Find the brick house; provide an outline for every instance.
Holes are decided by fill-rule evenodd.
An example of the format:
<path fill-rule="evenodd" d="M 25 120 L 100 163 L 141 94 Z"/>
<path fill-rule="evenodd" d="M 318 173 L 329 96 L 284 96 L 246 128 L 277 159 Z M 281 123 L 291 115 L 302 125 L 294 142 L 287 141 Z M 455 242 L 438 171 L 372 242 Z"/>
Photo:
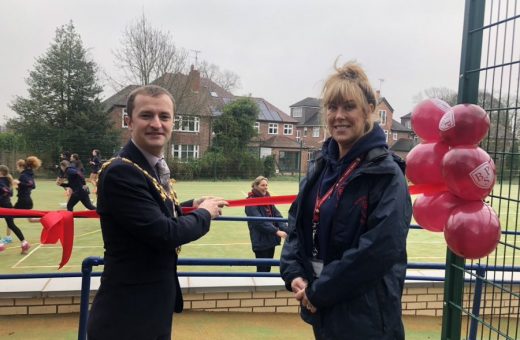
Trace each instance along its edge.
<path fill-rule="evenodd" d="M 302 161 L 302 169 L 306 169 L 308 160 L 313 158 L 320 149 L 323 141 L 328 137 L 324 122 L 322 120 L 320 112 L 321 108 L 320 99 L 308 97 L 290 106 L 291 113 L 291 117 L 298 121 L 298 125 L 296 126 L 297 140 L 302 142 L 307 152 Z M 393 118 L 394 110 L 385 97 L 381 97 L 380 91 L 376 91 L 376 98 L 377 104 L 375 109 L 376 119 L 384 131 L 386 136 L 387 142 L 392 151 L 395 144 L 399 149 L 398 154 L 405 157 L 407 153 L 411 148 L 406 151 L 401 151 L 411 144 L 406 141 L 413 141 L 414 135 L 412 130 L 404 124 L 400 123 Z"/>
<path fill-rule="evenodd" d="M 180 74 L 166 74 L 151 83 L 169 89 L 176 101 L 175 123 L 173 136 L 168 147 L 167 157 L 172 157 L 181 161 L 200 158 L 208 149 L 211 145 L 213 120 L 222 114 L 223 106 L 239 98 L 215 83 L 211 80 L 200 76 L 200 72 L 192 67 L 188 75 Z M 298 171 L 298 166 L 294 158 L 298 156 L 300 145 L 296 140 L 295 127 L 296 121 L 263 98 L 249 97 L 257 104 L 259 111 L 259 116 L 255 126 L 260 135 L 253 141 L 251 146 L 259 148 L 259 156 L 273 155 L 280 171 Z M 121 145 L 125 144 L 131 136 L 125 121 L 126 111 L 126 100 L 130 92 L 139 86 L 137 85 L 130 85 L 103 101 L 104 110 L 111 116 L 114 126 L 120 130 Z"/>

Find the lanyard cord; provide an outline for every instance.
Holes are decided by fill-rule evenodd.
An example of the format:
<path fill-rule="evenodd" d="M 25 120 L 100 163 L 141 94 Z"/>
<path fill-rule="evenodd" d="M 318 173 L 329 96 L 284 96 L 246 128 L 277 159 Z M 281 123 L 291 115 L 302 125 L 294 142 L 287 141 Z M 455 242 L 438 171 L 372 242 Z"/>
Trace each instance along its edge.
<path fill-rule="evenodd" d="M 317 232 L 319 224 L 320 211 L 321 207 L 331 196 L 339 187 L 343 185 L 353 172 L 357 168 L 361 161 L 361 158 L 357 157 L 343 173 L 337 181 L 329 189 L 321 198 L 319 195 L 319 188 L 316 198 L 312 221 L 312 232 L 313 248 L 312 252 L 314 257 L 316 257 L 318 253 L 318 249 L 319 243 L 317 239 Z"/>

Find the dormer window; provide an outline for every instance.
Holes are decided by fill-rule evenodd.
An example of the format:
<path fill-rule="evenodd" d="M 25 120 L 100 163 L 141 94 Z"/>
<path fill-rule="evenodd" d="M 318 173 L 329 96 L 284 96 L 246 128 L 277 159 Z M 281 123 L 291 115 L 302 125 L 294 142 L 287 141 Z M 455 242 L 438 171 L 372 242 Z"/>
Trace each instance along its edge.
<path fill-rule="evenodd" d="M 295 107 L 291 108 L 291 113 L 292 117 L 293 117 L 297 118 L 302 117 L 303 112 L 303 108 L 301 107 Z"/>

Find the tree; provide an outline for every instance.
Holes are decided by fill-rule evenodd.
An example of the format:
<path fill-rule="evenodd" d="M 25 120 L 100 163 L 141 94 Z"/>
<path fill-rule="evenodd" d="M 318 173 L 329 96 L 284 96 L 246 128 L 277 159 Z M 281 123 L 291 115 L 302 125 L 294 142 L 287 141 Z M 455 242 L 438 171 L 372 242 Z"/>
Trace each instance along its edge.
<path fill-rule="evenodd" d="M 254 176 L 258 176 L 259 169 L 262 169 L 262 164 L 257 155 L 253 155 L 249 150 L 248 146 L 252 138 L 257 135 L 254 125 L 258 116 L 258 108 L 255 102 L 248 98 L 241 98 L 224 106 L 222 115 L 215 120 L 213 130 L 215 134 L 213 141 L 213 149 L 208 157 L 220 159 L 222 164 L 219 168 L 220 173 L 234 174 L 236 176 L 248 178 Z"/>
<path fill-rule="evenodd" d="M 225 149 L 227 153 L 238 151 L 242 151 L 246 149 L 252 137 L 256 136 L 256 131 L 253 126 L 258 116 L 258 108 L 255 102 L 248 98 L 241 98 L 224 106 L 222 115 L 215 120 L 213 130 L 215 134 L 214 140 L 214 144 L 221 148 Z"/>
<path fill-rule="evenodd" d="M 55 38 L 46 52 L 37 59 L 33 69 L 26 80 L 29 93 L 28 97 L 16 97 L 11 107 L 18 116 L 9 122 L 8 126 L 24 137 L 28 146 L 46 162 L 53 162 L 60 151 L 65 150 L 77 153 L 84 158 L 90 156 L 92 148 L 96 148 L 109 155 L 114 151 L 118 141 L 117 132 L 113 130 L 109 117 L 103 112 L 99 98 L 102 88 L 97 82 L 97 65 L 87 57 L 87 52 L 72 22 L 57 28 Z"/>
<path fill-rule="evenodd" d="M 446 87 L 432 87 L 424 90 L 424 95 L 428 98 L 435 98 L 443 100 L 451 106 L 457 105 L 457 92 L 453 90 Z M 424 99 L 422 92 L 420 92 L 413 97 L 413 100 L 416 104 L 420 102 Z"/>

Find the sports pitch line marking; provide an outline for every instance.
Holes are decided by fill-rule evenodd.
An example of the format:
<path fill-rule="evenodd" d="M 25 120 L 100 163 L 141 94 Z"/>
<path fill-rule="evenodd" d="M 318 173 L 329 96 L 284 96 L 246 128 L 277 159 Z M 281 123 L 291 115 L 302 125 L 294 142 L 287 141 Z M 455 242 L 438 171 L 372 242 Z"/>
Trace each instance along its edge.
<path fill-rule="evenodd" d="M 12 266 L 11 268 L 18 268 L 17 266 L 24 261 L 29 257 L 41 247 L 41 244 L 39 244 L 35 247 L 34 247 L 32 251 L 31 251 L 21 259 Z"/>

